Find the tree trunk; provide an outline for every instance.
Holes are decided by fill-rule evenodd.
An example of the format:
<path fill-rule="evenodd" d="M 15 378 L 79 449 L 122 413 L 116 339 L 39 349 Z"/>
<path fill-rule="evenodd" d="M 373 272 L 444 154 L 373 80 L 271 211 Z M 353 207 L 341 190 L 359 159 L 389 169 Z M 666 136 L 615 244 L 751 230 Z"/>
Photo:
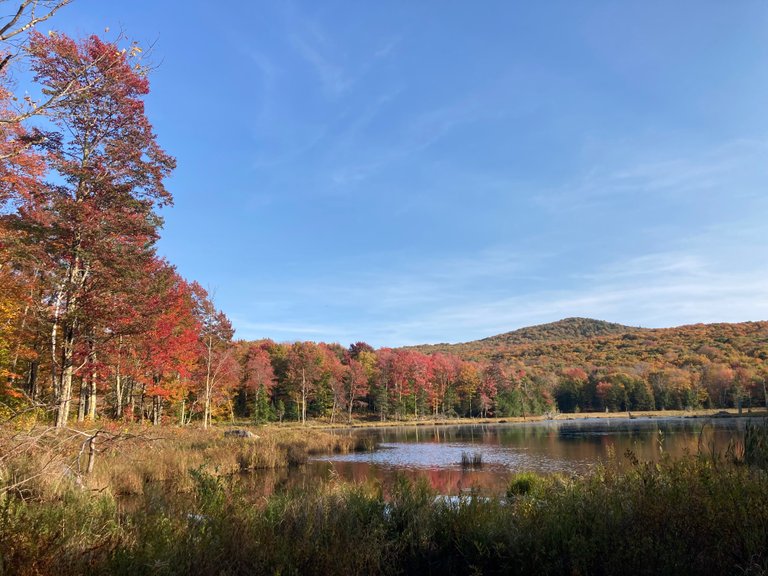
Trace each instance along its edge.
<path fill-rule="evenodd" d="M 74 251 L 75 257 L 64 286 L 57 297 L 57 310 L 56 314 L 58 317 L 58 300 L 66 295 L 64 311 L 65 327 L 62 348 L 60 395 L 57 412 L 56 427 L 61 428 L 66 427 L 71 404 L 72 390 L 72 380 L 74 372 L 73 362 L 76 343 L 77 319 L 72 317 L 78 306 L 78 293 L 83 288 L 89 271 L 88 266 L 83 267 L 79 254 L 81 240 L 77 237 Z M 51 371 L 55 374 L 55 363 Z M 58 323 L 54 322 L 54 331 Z"/>
<path fill-rule="evenodd" d="M 73 361 L 75 342 L 75 334 L 74 327 L 69 326 L 65 333 L 62 345 L 62 369 L 60 383 L 59 387 L 60 393 L 58 404 L 56 424 L 56 428 L 64 428 L 67 424 L 71 404 L 73 372 L 74 372 Z"/>
<path fill-rule="evenodd" d="M 97 388 L 97 383 L 98 375 L 95 368 L 96 357 L 94 352 L 91 350 L 89 361 L 90 361 L 92 369 L 88 390 L 88 419 L 95 422 L 96 416 Z"/>
<path fill-rule="evenodd" d="M 87 394 L 86 390 L 87 386 L 85 381 L 82 378 L 80 384 L 78 409 L 77 422 L 83 422 L 85 418 L 87 399 Z"/>
<path fill-rule="evenodd" d="M 765 407 L 768 408 L 768 387 L 766 386 L 766 382 L 768 378 L 763 378 L 762 382 L 764 394 Z"/>
<path fill-rule="evenodd" d="M 186 419 L 185 425 L 189 425 L 190 424 L 194 414 L 194 404 L 192 404 L 189 409 L 188 412 Z"/>
<path fill-rule="evenodd" d="M 212 383 L 211 378 L 212 356 L 212 335 L 209 335 L 208 339 L 207 354 L 207 366 L 205 387 L 204 410 L 203 428 L 207 429 L 210 421 L 211 411 L 211 401 Z"/>
<path fill-rule="evenodd" d="M 55 401 L 58 402 L 61 396 L 60 383 L 57 372 L 57 344 L 59 325 L 59 319 L 61 303 L 63 298 L 63 292 L 60 288 L 57 292 L 55 300 L 53 321 L 51 331 L 51 346 L 50 350 L 51 356 L 51 374 L 52 387 Z"/>
<path fill-rule="evenodd" d="M 302 424 L 306 424 L 306 398 L 307 394 L 306 385 L 305 371 L 302 367 L 302 414 L 301 412 L 302 420 Z"/>
<path fill-rule="evenodd" d="M 135 382 L 132 378 L 129 380 L 126 399 L 127 400 L 126 404 L 130 404 L 131 418 L 132 421 L 135 421 L 136 415 L 135 408 L 136 410 L 135 401 L 135 396 L 134 392 Z"/>
<path fill-rule="evenodd" d="M 160 424 L 161 420 L 162 402 L 160 396 L 156 395 L 153 396 L 152 409 L 152 422 L 155 427 Z"/>
<path fill-rule="evenodd" d="M 119 363 L 116 370 L 115 389 L 115 419 L 121 419 L 123 414 L 123 390 L 120 372 Z"/>
<path fill-rule="evenodd" d="M 38 395 L 37 376 L 38 378 L 39 361 L 33 359 L 30 363 L 27 384 L 27 388 L 29 396 L 34 400 L 36 400 Z"/>
<path fill-rule="evenodd" d="M 57 352 L 56 350 L 59 328 L 59 309 L 61 306 L 61 291 L 56 296 L 56 302 L 53 308 L 53 324 L 51 327 L 51 387 L 53 390 L 53 397 L 56 402 L 58 402 L 61 395 L 60 381 L 59 380 L 56 368 L 58 364 L 56 357 Z"/>
<path fill-rule="evenodd" d="M 97 451 L 96 446 L 96 440 L 98 433 L 98 432 L 92 437 L 91 437 L 88 443 L 89 445 L 88 461 L 87 463 L 86 474 L 89 475 L 93 472 L 94 464 Z"/>
<path fill-rule="evenodd" d="M 116 398 L 115 411 L 115 415 L 116 419 L 121 419 L 123 412 L 123 388 L 121 374 L 121 360 L 122 336 L 120 336 L 119 341 L 117 362 L 115 370 L 115 394 Z"/>
<path fill-rule="evenodd" d="M 143 424 L 145 416 L 144 411 L 145 389 L 146 387 L 144 383 L 142 383 L 139 404 L 139 423 Z"/>

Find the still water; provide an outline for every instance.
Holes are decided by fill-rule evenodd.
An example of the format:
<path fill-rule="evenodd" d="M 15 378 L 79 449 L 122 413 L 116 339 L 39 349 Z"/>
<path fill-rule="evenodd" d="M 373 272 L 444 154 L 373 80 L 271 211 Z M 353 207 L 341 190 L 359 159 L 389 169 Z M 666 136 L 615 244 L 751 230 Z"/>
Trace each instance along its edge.
<path fill-rule="evenodd" d="M 544 421 L 527 423 L 420 427 L 398 427 L 348 431 L 339 433 L 367 435 L 379 442 L 379 449 L 371 452 L 317 457 L 282 480 L 289 485 L 306 485 L 320 478 L 337 478 L 354 482 L 379 481 L 386 485 L 399 474 L 413 478 L 424 477 L 441 494 L 457 494 L 470 489 L 489 494 L 503 494 L 511 473 L 530 470 L 542 473 L 583 473 L 601 462 L 609 465 L 626 466 L 628 461 L 625 454 L 629 449 L 640 460 L 657 460 L 665 452 L 674 457 L 703 450 L 724 451 L 731 440 L 741 438 L 747 419 L 639 418 L 635 419 L 593 419 Z M 480 454 L 482 466 L 475 468 L 462 466 L 462 455 Z"/>

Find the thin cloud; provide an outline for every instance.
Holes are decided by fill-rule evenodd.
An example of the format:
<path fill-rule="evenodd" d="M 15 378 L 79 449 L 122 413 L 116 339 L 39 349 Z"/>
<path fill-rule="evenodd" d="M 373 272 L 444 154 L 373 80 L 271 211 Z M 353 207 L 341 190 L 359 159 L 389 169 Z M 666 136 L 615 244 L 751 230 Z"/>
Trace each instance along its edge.
<path fill-rule="evenodd" d="M 699 256 L 681 252 L 650 254 L 627 259 L 607 266 L 597 272 L 579 275 L 585 279 L 593 281 L 607 282 L 630 279 L 638 280 L 642 277 L 660 277 L 672 274 L 685 274 L 690 277 L 701 277 L 705 271 L 706 264 Z"/>
<path fill-rule="evenodd" d="M 649 254 L 623 261 L 612 262 L 588 274 L 573 275 L 571 288 L 559 290 L 515 290 L 516 278 L 532 275 L 531 255 L 505 254 L 503 250 L 489 251 L 476 259 L 458 259 L 425 265 L 421 273 L 401 271 L 388 277 L 369 275 L 355 284 L 313 286 L 314 294 L 324 294 L 324 305 L 334 303 L 347 313 L 336 325 L 321 326 L 268 323 L 250 325 L 249 330 L 282 330 L 287 334 L 315 336 L 321 334 L 334 340 L 364 339 L 377 346 L 473 340 L 533 324 L 552 321 L 569 316 L 585 316 L 648 327 L 665 327 L 698 322 L 734 322 L 768 318 L 768 262 L 756 261 L 748 271 L 732 272 L 719 254 L 706 255 L 704 246 L 700 252 L 674 252 Z M 481 289 L 484 283 L 493 284 L 488 290 Z"/>
<path fill-rule="evenodd" d="M 259 74 L 261 87 L 258 103 L 258 112 L 256 115 L 256 120 L 259 124 L 263 124 L 272 114 L 276 88 L 276 79 L 277 71 L 275 66 L 271 59 L 263 53 L 255 50 L 247 50 L 249 60 L 255 67 Z"/>
<path fill-rule="evenodd" d="M 354 80 L 347 76 L 343 67 L 335 62 L 327 53 L 327 49 L 306 37 L 295 34 L 290 37 L 293 46 L 306 62 L 310 64 L 319 78 L 326 93 L 333 97 L 337 97 L 344 93 L 354 84 Z"/>
<path fill-rule="evenodd" d="M 530 293 L 479 302 L 470 300 L 457 306 L 441 308 L 421 316 L 396 332 L 401 336 L 418 333 L 446 334 L 436 340 L 468 340 L 507 331 L 530 324 L 552 321 L 568 316 L 586 316 L 651 327 L 666 327 L 699 322 L 734 322 L 768 318 L 768 267 L 764 266 L 740 273 L 712 271 L 723 268 L 716 262 L 707 263 L 700 255 L 685 257 L 677 254 L 648 256 L 629 262 L 625 269 L 620 263 L 614 263 L 605 270 L 592 275 L 593 281 L 586 286 L 567 290 Z M 667 263 L 656 267 L 651 275 L 638 262 L 656 262 Z M 679 266 L 668 264 L 679 261 Z"/>
<path fill-rule="evenodd" d="M 733 196 L 755 196 L 754 186 L 739 186 L 745 176 L 760 174 L 768 177 L 768 143 L 764 141 L 738 139 L 712 149 L 682 157 L 671 158 L 657 157 L 641 161 L 625 161 L 623 165 L 610 168 L 595 166 L 574 182 L 569 182 L 557 189 L 535 195 L 534 202 L 553 212 L 566 212 L 590 209 L 622 197 L 632 196 L 697 199 L 703 201 L 709 194 L 720 193 L 726 190 Z M 627 154 L 632 157 L 639 157 L 643 155 L 641 151 L 631 149 Z"/>
<path fill-rule="evenodd" d="M 357 137 L 359 130 L 350 130 L 342 141 L 341 145 L 334 148 L 329 155 L 330 173 L 330 181 L 339 186 L 358 184 L 382 171 L 387 167 L 407 159 L 411 159 L 445 138 L 457 127 L 475 122 L 496 115 L 495 111 L 482 106 L 477 98 L 470 98 L 463 101 L 440 108 L 419 113 L 409 119 L 389 142 L 372 142 Z M 403 90 L 398 90 L 382 97 L 377 103 L 377 112 Z M 340 163 L 339 158 L 353 156 L 354 162 Z M 370 121 L 372 117 L 364 115 L 362 121 Z M 357 128 L 365 124 L 361 123 Z"/>
<path fill-rule="evenodd" d="M 383 59 L 388 57 L 395 52 L 397 48 L 400 44 L 402 40 L 402 36 L 396 36 L 389 39 L 374 52 L 374 57 L 378 59 Z"/>
<path fill-rule="evenodd" d="M 300 336 L 306 339 L 321 336 L 325 339 L 334 339 L 328 337 L 345 332 L 339 330 L 338 326 L 324 325 L 303 324 L 287 322 L 250 322 L 233 316 L 233 321 L 237 328 L 237 334 L 239 338 L 256 339 L 270 337 L 270 334 L 293 335 Z"/>
<path fill-rule="evenodd" d="M 318 22 L 307 16 L 295 4 L 289 4 L 287 36 L 291 45 L 299 56 L 309 65 L 320 81 L 326 95 L 334 99 L 339 97 L 352 87 L 355 81 L 346 71 L 343 65 L 339 61 L 338 51 L 334 43 Z"/>

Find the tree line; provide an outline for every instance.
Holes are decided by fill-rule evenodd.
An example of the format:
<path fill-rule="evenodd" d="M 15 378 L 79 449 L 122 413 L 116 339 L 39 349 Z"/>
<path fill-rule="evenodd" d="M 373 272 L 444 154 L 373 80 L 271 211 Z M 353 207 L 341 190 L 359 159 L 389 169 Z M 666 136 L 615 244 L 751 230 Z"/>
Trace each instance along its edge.
<path fill-rule="evenodd" d="M 215 358 L 221 345 L 233 336 L 230 324 L 199 285 L 184 279 L 155 250 L 162 222 L 159 210 L 173 203 L 165 182 L 176 161 L 161 148 L 145 112 L 144 99 L 149 92 L 148 71 L 140 47 L 122 37 L 107 41 L 95 35 L 76 40 L 57 32 L 41 33 L 35 29 L 69 1 L 24 0 L 9 8 L 1 1 L 6 17 L 0 21 L 0 294 L 0 409 L 7 418 L 30 412 L 30 407 L 49 411 L 57 427 L 65 427 L 70 419 L 96 418 L 98 411 L 121 419 L 127 411 L 160 422 L 165 400 L 200 381 L 206 384 L 200 393 L 204 417 L 210 412 L 210 394 L 220 369 Z M 14 94 L 14 74 L 21 72 L 32 77 L 33 88 Z M 108 409 L 100 396 L 110 394 Z"/>
<path fill-rule="evenodd" d="M 149 91 L 148 72 L 140 46 L 121 37 L 109 41 L 94 35 L 77 40 L 55 31 L 45 35 L 34 29 L 68 2 L 23 0 L 0 24 L 0 419 L 13 419 L 43 412 L 60 428 L 71 422 L 107 418 L 145 422 L 210 423 L 215 419 L 283 420 L 380 418 L 524 416 L 556 411 L 665 409 L 751 404 L 765 401 L 765 373 L 751 364 L 717 361 L 696 365 L 681 362 L 553 366 L 540 362 L 541 353 L 523 362 L 504 354 L 475 361 L 451 354 L 387 348 L 376 350 L 363 342 L 344 348 L 338 344 L 233 341 L 233 326 L 200 285 L 181 277 L 172 265 L 158 256 L 155 248 L 162 224 L 160 211 L 174 202 L 165 182 L 176 162 L 160 147 L 143 105 Z M 25 70 L 32 77 L 37 93 L 14 93 L 13 70 Z"/>
<path fill-rule="evenodd" d="M 476 362 L 440 352 L 429 354 L 410 349 L 373 348 L 362 341 L 345 348 L 338 344 L 306 342 L 283 343 L 265 340 L 254 342 L 236 342 L 233 346 L 234 369 L 231 380 L 222 386 L 223 397 L 218 405 L 224 417 L 250 418 L 256 421 L 283 420 L 304 420 L 308 417 L 350 421 L 354 418 L 394 420 L 440 417 L 523 417 L 557 412 L 604 411 L 681 410 L 702 408 L 763 406 L 766 400 L 766 373 L 756 369 L 713 362 L 696 368 L 639 363 L 631 367 L 570 367 L 561 369 L 541 368 L 498 358 L 485 362 Z"/>

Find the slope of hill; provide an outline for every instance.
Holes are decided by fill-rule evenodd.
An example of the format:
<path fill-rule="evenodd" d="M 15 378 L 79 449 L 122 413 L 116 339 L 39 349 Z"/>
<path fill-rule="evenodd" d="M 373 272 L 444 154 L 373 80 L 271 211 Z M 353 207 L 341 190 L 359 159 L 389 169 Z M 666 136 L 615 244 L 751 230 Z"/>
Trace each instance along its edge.
<path fill-rule="evenodd" d="M 467 352 L 496 351 L 506 350 L 515 346 L 538 343 L 576 341 L 603 336 L 632 334 L 648 330 L 590 318 L 570 317 L 558 321 L 526 327 L 474 341 L 454 344 L 443 343 L 418 345 L 405 347 L 427 353 L 434 353 L 438 352 L 462 355 Z"/>
<path fill-rule="evenodd" d="M 640 328 L 635 328 L 615 323 L 587 318 L 571 317 L 555 322 L 527 327 L 495 336 L 484 338 L 479 341 L 491 346 L 508 345 L 550 341 L 574 340 L 619 334 L 633 333 L 644 330 Z"/>
<path fill-rule="evenodd" d="M 660 329 L 635 328 L 592 319 L 570 318 L 561 321 L 523 329 L 466 343 L 416 346 L 412 348 L 428 354 L 439 352 L 453 354 L 467 360 L 480 361 L 499 360 L 504 363 L 555 370 L 575 366 L 586 368 L 620 368 L 636 366 L 640 364 L 661 364 L 682 367 L 701 366 L 708 363 L 763 365 L 768 361 L 768 322 L 699 324 Z"/>

